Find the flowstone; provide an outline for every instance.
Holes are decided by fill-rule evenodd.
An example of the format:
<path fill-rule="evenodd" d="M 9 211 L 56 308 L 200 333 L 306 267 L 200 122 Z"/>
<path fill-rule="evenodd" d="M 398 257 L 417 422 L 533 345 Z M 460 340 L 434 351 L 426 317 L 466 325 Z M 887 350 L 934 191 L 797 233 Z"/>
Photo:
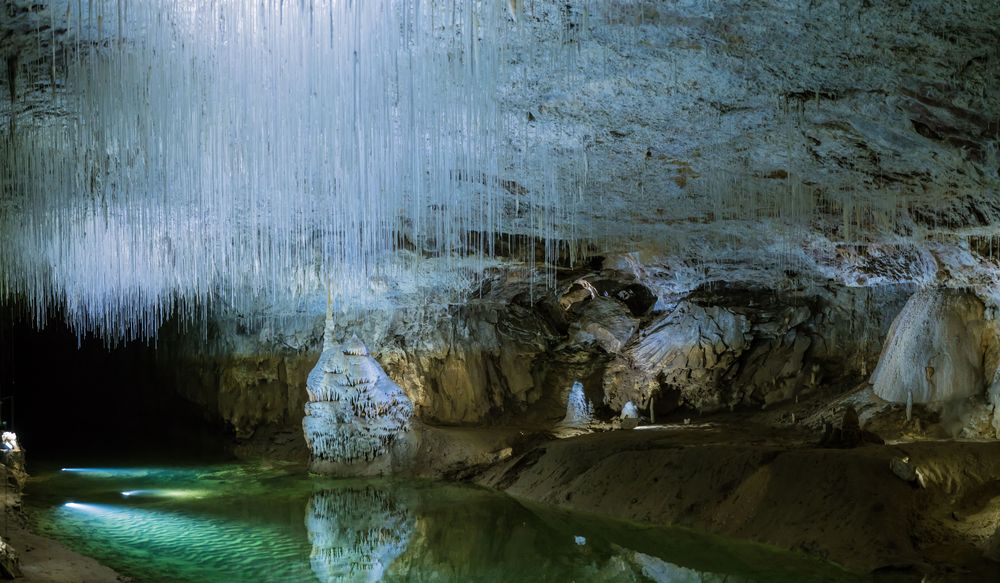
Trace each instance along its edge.
<path fill-rule="evenodd" d="M 303 425 L 306 441 L 311 453 L 311 470 L 318 473 L 345 476 L 371 476 L 389 474 L 405 461 L 412 413 L 412 404 L 400 387 L 389 378 L 361 341 L 355 335 L 341 347 L 331 342 L 327 333 L 324 343 L 324 350 L 307 379 L 308 402 L 305 406 Z"/>
<path fill-rule="evenodd" d="M 887 401 L 909 405 L 942 402 L 983 394 L 986 384 L 983 365 L 989 337 L 984 322 L 984 304 L 972 294 L 961 290 L 931 289 L 919 291 L 913 295 L 892 324 L 878 364 L 871 378 L 875 394 Z"/>
<path fill-rule="evenodd" d="M 633 429 L 638 426 L 639 420 L 639 415 L 638 410 L 632 401 L 627 401 L 623 408 L 620 415 L 620 424 L 622 429 Z"/>

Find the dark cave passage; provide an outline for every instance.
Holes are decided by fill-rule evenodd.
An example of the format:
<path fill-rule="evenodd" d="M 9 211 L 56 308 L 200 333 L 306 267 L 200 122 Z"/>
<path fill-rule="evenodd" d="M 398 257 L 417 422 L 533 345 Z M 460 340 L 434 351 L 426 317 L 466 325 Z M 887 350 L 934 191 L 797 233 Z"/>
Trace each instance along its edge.
<path fill-rule="evenodd" d="M 154 344 L 140 341 L 125 341 L 112 346 L 90 334 L 80 338 L 57 318 L 51 318 L 41 330 L 19 315 L 14 306 L 0 306 L 0 420 L 5 431 L 15 431 L 22 446 L 28 453 L 29 463 L 125 457 L 140 459 L 144 456 L 195 459 L 222 455 L 223 428 L 210 423 L 194 406 L 181 399 L 160 373 L 168 364 Z"/>

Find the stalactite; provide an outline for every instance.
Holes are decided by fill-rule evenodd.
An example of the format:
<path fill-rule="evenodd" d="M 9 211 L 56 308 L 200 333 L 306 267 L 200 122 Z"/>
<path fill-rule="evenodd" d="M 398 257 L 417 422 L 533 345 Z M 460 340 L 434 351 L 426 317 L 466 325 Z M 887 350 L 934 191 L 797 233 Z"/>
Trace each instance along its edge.
<path fill-rule="evenodd" d="M 469 232 L 498 233 L 522 228 L 500 209 L 509 160 L 500 158 L 506 123 L 496 99 L 498 85 L 512 74 L 505 52 L 515 28 L 507 9 L 520 10 L 519 3 L 430 0 L 200 2 L 96 0 L 82 4 L 52 0 L 31 8 L 40 25 L 32 42 L 42 49 L 54 92 L 52 116 L 20 116 L 13 107 L 0 146 L 0 196 L 5 212 L 0 217 L 0 291 L 23 295 L 36 307 L 38 321 L 52 308 L 62 310 L 73 327 L 118 337 L 151 336 L 166 316 L 189 316 L 214 303 L 248 313 L 264 299 L 332 287 L 336 297 L 366 298 L 370 281 L 421 268 L 418 261 L 402 262 L 393 257 L 401 240 L 442 260 L 447 273 L 468 269 L 457 261 L 470 255 L 481 272 L 494 247 L 469 245 Z M 557 238 L 555 224 L 566 220 L 557 192 L 546 188 L 544 205 L 527 205 L 527 231 Z M 18 68 L 16 58 L 7 58 L 8 77 Z M 467 287 L 460 278 L 453 295 Z"/>

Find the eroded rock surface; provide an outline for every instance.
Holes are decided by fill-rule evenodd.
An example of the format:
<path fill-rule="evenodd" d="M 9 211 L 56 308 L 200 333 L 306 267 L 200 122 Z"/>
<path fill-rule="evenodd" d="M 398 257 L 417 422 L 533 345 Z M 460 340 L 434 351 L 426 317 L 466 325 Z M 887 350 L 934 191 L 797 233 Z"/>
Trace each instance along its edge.
<path fill-rule="evenodd" d="M 625 358 L 612 363 L 604 380 L 606 397 L 614 409 L 638 396 L 647 398 L 660 390 L 661 384 L 677 388 L 684 399 L 698 409 L 713 410 L 720 408 L 723 397 L 718 390 L 720 384 L 731 379 L 724 378 L 749 345 L 750 324 L 745 317 L 716 306 L 706 308 L 685 301 L 663 318 L 649 326 L 629 349 Z"/>

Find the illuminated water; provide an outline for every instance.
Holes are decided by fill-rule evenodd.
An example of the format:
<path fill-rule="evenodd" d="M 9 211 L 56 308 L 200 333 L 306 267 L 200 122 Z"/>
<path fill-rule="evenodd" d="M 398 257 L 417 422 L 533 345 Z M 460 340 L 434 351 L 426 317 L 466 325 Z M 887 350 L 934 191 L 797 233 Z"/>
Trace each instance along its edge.
<path fill-rule="evenodd" d="M 324 480 L 305 476 L 298 467 L 230 464 L 213 466 L 156 468 L 74 468 L 41 473 L 30 482 L 25 500 L 37 528 L 123 573 L 147 582 L 300 581 L 548 581 L 795 582 L 857 581 L 834 567 L 797 555 L 672 529 L 643 527 L 524 504 L 502 494 L 468 486 L 423 482 Z"/>

